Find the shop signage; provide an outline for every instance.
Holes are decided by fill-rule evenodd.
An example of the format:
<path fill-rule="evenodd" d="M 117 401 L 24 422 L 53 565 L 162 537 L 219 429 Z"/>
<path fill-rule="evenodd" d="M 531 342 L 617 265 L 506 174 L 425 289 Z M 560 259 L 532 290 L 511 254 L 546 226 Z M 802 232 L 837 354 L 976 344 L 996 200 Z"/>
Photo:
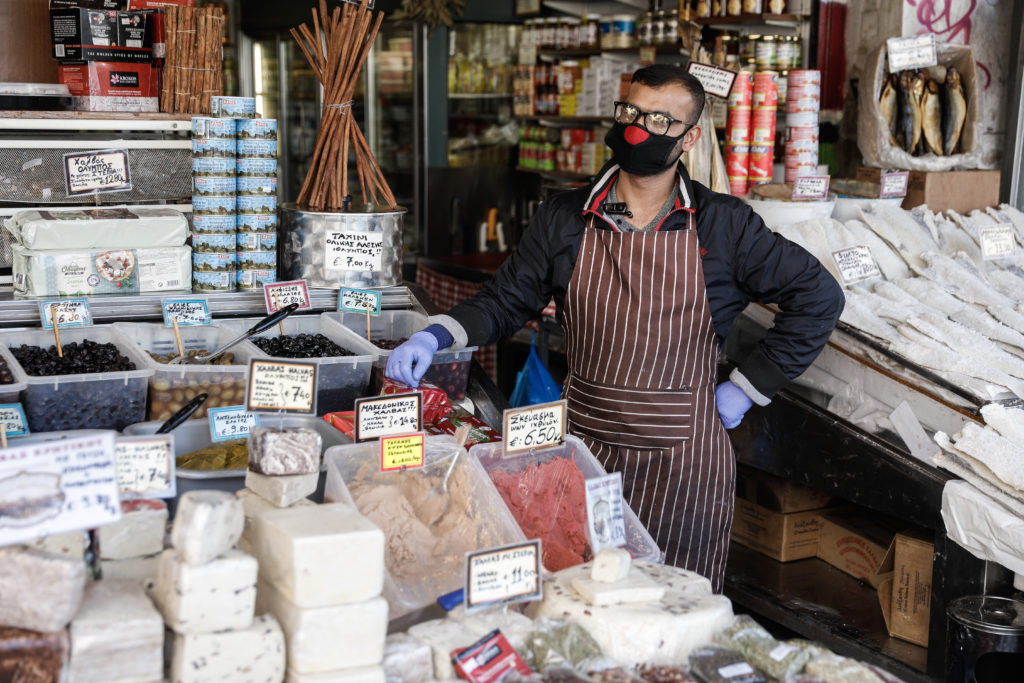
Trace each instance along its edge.
<path fill-rule="evenodd" d="M 165 327 L 173 327 L 176 320 L 178 326 L 188 326 L 207 325 L 211 323 L 211 317 L 206 300 L 200 298 L 190 299 L 166 299 L 162 301 L 162 309 Z"/>
<path fill-rule="evenodd" d="M 832 255 L 839 270 L 844 284 L 848 285 L 881 276 L 880 270 L 872 256 L 868 247 L 861 245 L 833 252 Z"/>
<path fill-rule="evenodd" d="M 407 434 L 403 435 L 384 437 L 380 439 L 381 449 L 381 472 L 421 468 L 424 464 L 424 449 L 425 439 L 423 434 Z"/>
<path fill-rule="evenodd" d="M 924 68 L 937 65 L 937 58 L 935 38 L 934 34 L 929 33 L 905 38 L 890 38 L 886 40 L 890 73 L 913 69 Z"/>
<path fill-rule="evenodd" d="M 46 329 L 54 329 L 54 319 L 58 327 L 62 328 L 86 326 L 91 326 L 93 323 L 87 299 L 81 298 L 79 299 L 66 299 L 43 301 L 39 303 L 42 327 Z"/>
<path fill-rule="evenodd" d="M 356 271 L 382 271 L 383 243 L 383 233 L 356 232 L 328 232 L 325 236 L 325 254 L 324 269 L 329 270 Z"/>
<path fill-rule="evenodd" d="M 255 413 L 249 412 L 243 405 L 212 408 L 208 409 L 208 413 L 211 437 L 212 441 L 216 442 L 243 438 L 247 437 L 252 427 L 259 426 L 259 416 Z"/>
<path fill-rule="evenodd" d="M 990 260 L 1001 258 L 1013 255 L 1015 250 L 1015 234 L 1012 226 L 1008 224 L 999 224 L 999 225 L 984 227 L 979 230 L 979 234 L 983 259 Z"/>
<path fill-rule="evenodd" d="M 273 360 L 251 359 L 246 396 L 246 408 L 250 411 L 278 411 L 310 414 L 314 413 L 317 366 L 313 364 Z"/>
<path fill-rule="evenodd" d="M 300 304 L 296 310 L 311 309 L 306 280 L 298 280 L 272 283 L 264 285 L 264 291 L 267 314 L 273 313 L 294 303 Z"/>
<path fill-rule="evenodd" d="M 566 400 L 560 400 L 555 402 L 536 405 L 504 411 L 503 452 L 505 457 L 512 455 L 560 445 L 564 443 L 566 430 Z"/>
<path fill-rule="evenodd" d="M 355 400 L 355 441 L 360 442 L 383 437 L 422 431 L 422 392 L 411 392 L 371 398 L 361 398 Z"/>
<path fill-rule="evenodd" d="M 800 176 L 795 179 L 793 187 L 792 199 L 826 199 L 828 196 L 828 192 L 830 180 L 829 176 Z"/>
<path fill-rule="evenodd" d="M 64 154 L 65 180 L 65 189 L 68 197 L 132 190 L 132 185 L 127 150 L 103 150 L 78 153 Z"/>
<path fill-rule="evenodd" d="M 687 68 L 688 72 L 699 80 L 708 94 L 723 98 L 728 98 L 737 76 L 737 72 L 707 64 L 691 61 Z"/>
<path fill-rule="evenodd" d="M 29 431 L 27 420 L 23 407 L 20 403 L 12 403 L 10 404 L 0 404 L 0 426 L 4 431 L 4 435 L 8 437 L 28 435 Z"/>
<path fill-rule="evenodd" d="M 466 610 L 471 611 L 493 605 L 534 600 L 542 598 L 541 567 L 541 540 L 533 540 L 526 543 L 467 553 L 466 584 Z"/>
<path fill-rule="evenodd" d="M 378 316 L 381 311 L 381 292 L 377 290 L 346 288 L 341 288 L 339 294 L 338 311 L 367 314 Z"/>
<path fill-rule="evenodd" d="M 622 476 L 620 472 L 585 480 L 585 492 L 588 517 L 588 530 L 592 552 L 595 554 L 606 548 L 625 546 L 626 540 L 622 490 Z"/>
<path fill-rule="evenodd" d="M 880 183 L 880 198 L 884 199 L 888 198 L 905 197 L 909 186 L 909 171 L 894 171 L 881 174 Z"/>
<path fill-rule="evenodd" d="M 117 438 L 115 445 L 115 452 L 118 488 L 123 498 L 173 498 L 176 494 L 175 463 L 173 435 L 139 436 Z"/>

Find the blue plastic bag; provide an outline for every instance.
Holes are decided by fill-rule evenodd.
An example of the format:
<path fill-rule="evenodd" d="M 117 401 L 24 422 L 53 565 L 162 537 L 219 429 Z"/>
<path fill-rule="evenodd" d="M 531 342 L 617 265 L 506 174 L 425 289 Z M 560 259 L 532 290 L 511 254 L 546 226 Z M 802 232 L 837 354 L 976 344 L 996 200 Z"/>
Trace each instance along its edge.
<path fill-rule="evenodd" d="M 561 391 L 560 387 L 555 381 L 535 351 L 535 334 L 531 340 L 531 350 L 522 370 L 518 373 L 516 383 L 510 399 L 510 404 L 513 408 L 555 401 L 560 399 Z"/>

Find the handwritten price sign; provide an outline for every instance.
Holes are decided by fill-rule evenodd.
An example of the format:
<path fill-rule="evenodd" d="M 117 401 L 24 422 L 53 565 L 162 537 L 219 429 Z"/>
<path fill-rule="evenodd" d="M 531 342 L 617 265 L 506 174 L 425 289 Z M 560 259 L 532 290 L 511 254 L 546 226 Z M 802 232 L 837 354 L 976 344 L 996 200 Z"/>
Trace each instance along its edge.
<path fill-rule="evenodd" d="M 243 405 L 212 408 L 208 410 L 211 438 L 216 442 L 243 438 L 247 437 L 251 428 L 259 425 L 259 418 L 257 414 L 247 411 Z"/>
<path fill-rule="evenodd" d="M 89 326 L 93 323 L 87 299 L 61 299 L 39 302 L 40 312 L 43 329 L 53 329 L 55 320 L 58 328 Z"/>
<path fill-rule="evenodd" d="M 893 198 L 906 196 L 909 184 L 909 172 L 903 171 L 901 172 L 890 172 L 881 174 L 880 183 L 880 198 Z"/>
<path fill-rule="evenodd" d="M 7 436 L 20 436 L 29 434 L 26 416 L 23 408 L 20 403 L 15 403 L 11 404 L 0 404 L 0 424 L 2 424 Z"/>
<path fill-rule="evenodd" d="M 564 442 L 566 427 L 566 400 L 531 406 L 519 409 L 504 411 L 504 435 L 503 448 L 505 456 L 559 445 Z"/>
<path fill-rule="evenodd" d="M 174 497 L 176 493 L 174 471 L 175 463 L 174 458 L 173 435 L 154 437 L 123 437 L 116 440 L 115 448 L 118 488 L 123 496 L 131 498 L 167 498 Z"/>
<path fill-rule="evenodd" d="M 828 192 L 830 180 L 830 176 L 803 176 L 795 178 L 792 195 L 792 199 L 826 199 L 828 196 Z"/>
<path fill-rule="evenodd" d="M 348 288 L 340 288 L 339 297 L 338 311 L 349 312 L 364 314 L 368 312 L 370 315 L 377 316 L 381 313 L 381 292 L 378 290 L 372 290 Z"/>
<path fill-rule="evenodd" d="M 165 326 L 172 327 L 175 320 L 179 326 L 209 325 L 211 321 L 211 316 L 205 299 L 168 299 L 161 302 Z"/>
<path fill-rule="evenodd" d="M 355 400 L 355 440 L 359 442 L 399 434 L 406 434 L 422 430 L 422 392 L 396 394 L 378 398 L 364 398 Z"/>
<path fill-rule="evenodd" d="M 699 80 L 707 93 L 723 98 L 728 98 L 738 73 L 736 72 L 707 64 L 691 61 L 688 66 L 688 72 Z"/>
<path fill-rule="evenodd" d="M 492 605 L 540 599 L 542 590 L 540 577 L 541 545 L 540 539 L 530 542 L 471 553 L 467 554 L 466 585 L 466 609 L 470 611 Z"/>
<path fill-rule="evenodd" d="M 311 307 L 306 280 L 280 282 L 264 285 L 265 300 L 267 313 L 273 313 L 293 303 L 299 303 L 298 310 L 311 309 Z"/>
<path fill-rule="evenodd" d="M 81 153 L 64 154 L 66 195 L 73 196 L 132 190 L 132 185 L 127 150 L 104 150 Z"/>
<path fill-rule="evenodd" d="M 1008 224 L 1001 224 L 982 228 L 979 232 L 983 259 L 989 260 L 1012 256 L 1016 248 L 1014 231 L 1012 226 Z"/>
<path fill-rule="evenodd" d="M 311 364 L 252 359 L 249 366 L 249 378 L 246 397 L 246 408 L 250 411 L 280 411 L 311 414 L 314 410 L 317 365 Z"/>
<path fill-rule="evenodd" d="M 935 35 L 931 33 L 903 38 L 887 38 L 887 47 L 889 70 L 892 73 L 910 69 L 926 68 L 937 64 L 937 57 Z"/>
<path fill-rule="evenodd" d="M 424 434 L 413 434 L 409 435 L 385 437 L 380 439 L 381 449 L 381 471 L 384 472 L 422 467 L 424 463 Z"/>
<path fill-rule="evenodd" d="M 380 271 L 382 267 L 383 243 L 383 233 L 349 232 L 330 232 L 325 235 L 325 268 L 329 270 L 356 271 Z"/>
<path fill-rule="evenodd" d="M 837 251 L 832 254 L 844 283 L 848 285 L 881 276 L 880 271 L 867 246 L 857 246 Z"/>

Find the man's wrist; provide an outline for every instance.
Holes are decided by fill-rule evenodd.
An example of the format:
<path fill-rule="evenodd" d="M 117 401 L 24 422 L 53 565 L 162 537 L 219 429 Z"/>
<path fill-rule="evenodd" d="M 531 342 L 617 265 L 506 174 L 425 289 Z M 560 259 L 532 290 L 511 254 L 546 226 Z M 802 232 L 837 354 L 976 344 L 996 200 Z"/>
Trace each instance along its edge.
<path fill-rule="evenodd" d="M 422 330 L 431 334 L 437 341 L 437 346 L 438 350 L 447 348 L 454 343 L 454 338 L 447 328 L 440 324 L 433 324 Z"/>

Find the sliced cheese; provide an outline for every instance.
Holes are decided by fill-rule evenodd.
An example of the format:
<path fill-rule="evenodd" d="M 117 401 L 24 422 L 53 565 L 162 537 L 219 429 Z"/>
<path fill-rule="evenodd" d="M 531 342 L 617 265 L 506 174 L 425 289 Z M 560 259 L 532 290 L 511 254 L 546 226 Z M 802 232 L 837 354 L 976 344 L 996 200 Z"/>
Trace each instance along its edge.
<path fill-rule="evenodd" d="M 61 631 L 71 620 L 79 608 L 86 582 L 86 565 L 80 560 L 16 546 L 0 548 L 0 625 L 43 632 Z"/>
<path fill-rule="evenodd" d="M 630 553 L 622 548 L 607 548 L 602 550 L 594 557 L 590 578 L 594 581 L 606 583 L 612 583 L 624 579 L 629 572 L 632 560 Z"/>
<path fill-rule="evenodd" d="M 205 634 L 174 635 L 171 645 L 170 662 L 170 683 L 221 683 L 228 681 L 235 683 L 278 683 L 284 679 L 286 665 L 285 648 L 283 632 L 272 615 L 264 615 L 255 619 L 248 628 Z"/>
<path fill-rule="evenodd" d="M 200 565 L 211 561 L 235 547 L 244 527 L 244 515 L 241 503 L 229 492 L 213 490 L 192 490 L 182 495 L 178 504 L 170 543 L 178 552 L 181 559 L 188 564 Z"/>
<path fill-rule="evenodd" d="M 197 566 L 184 563 L 175 550 L 169 549 L 162 553 L 155 590 L 155 600 L 160 608 L 169 627 L 179 634 L 206 633 L 228 629 L 247 629 L 253 621 L 258 566 L 254 557 L 233 549 L 212 562 Z"/>
<path fill-rule="evenodd" d="M 102 559 L 119 560 L 158 554 L 163 550 L 168 516 L 167 506 L 163 501 L 145 500 L 121 501 L 121 520 L 99 528 L 99 537 L 100 555 Z"/>
<path fill-rule="evenodd" d="M 245 483 L 247 488 L 274 505 L 281 508 L 288 507 L 306 498 L 317 490 L 318 474 L 276 475 L 264 475 L 250 470 L 246 474 Z"/>
<path fill-rule="evenodd" d="M 303 674 L 296 672 L 289 666 L 285 683 L 384 683 L 388 680 L 382 667 L 377 666 L 362 667 L 310 674 Z"/>

